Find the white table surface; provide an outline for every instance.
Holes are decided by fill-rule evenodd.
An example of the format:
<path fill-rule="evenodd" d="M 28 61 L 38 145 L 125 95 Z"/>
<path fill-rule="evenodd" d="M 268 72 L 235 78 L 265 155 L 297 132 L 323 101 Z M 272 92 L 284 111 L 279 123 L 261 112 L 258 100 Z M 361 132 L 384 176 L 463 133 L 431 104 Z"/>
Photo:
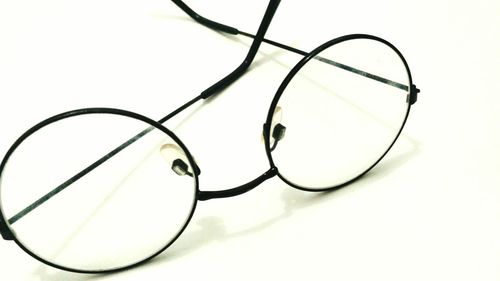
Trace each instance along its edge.
<path fill-rule="evenodd" d="M 188 229 L 170 249 L 147 264 L 119 273 L 103 275 L 74 274 L 50 268 L 33 259 L 11 242 L 0 240 L 0 280 L 410 280 L 500 280 L 500 20 L 500 2 L 495 0 L 449 1 L 319 1 L 283 1 L 265 37 L 307 50 L 338 36 L 350 33 L 369 33 L 383 37 L 398 47 L 408 60 L 415 83 L 421 90 L 402 135 L 389 155 L 368 175 L 354 184 L 327 195 L 312 194 L 296 190 L 275 178 L 244 195 L 230 199 L 200 202 Z M 114 107 L 135 111 L 155 119 L 160 118 L 228 73 L 242 61 L 251 42 L 247 39 L 220 34 L 196 24 L 168 0 L 93 0 L 89 1 L 61 0 L 0 0 L 0 155 L 4 154 L 18 136 L 38 121 L 66 110 L 94 106 Z M 273 47 L 263 46 L 250 72 L 211 102 L 199 105 L 166 124 L 186 142 L 202 167 L 201 188 L 206 191 L 229 188 L 252 179 L 268 168 L 259 134 L 271 99 L 288 70 L 299 58 Z M 268 1 L 191 0 L 187 2 L 203 16 L 255 33 Z M 211 151 L 222 151 L 215 160 Z"/>

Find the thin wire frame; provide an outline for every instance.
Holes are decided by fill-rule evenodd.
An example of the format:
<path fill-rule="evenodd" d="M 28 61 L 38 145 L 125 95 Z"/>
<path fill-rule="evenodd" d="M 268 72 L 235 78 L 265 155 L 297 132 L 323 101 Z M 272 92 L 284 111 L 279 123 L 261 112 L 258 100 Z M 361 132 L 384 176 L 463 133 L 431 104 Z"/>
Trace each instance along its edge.
<path fill-rule="evenodd" d="M 340 37 L 327 42 L 310 52 L 306 52 L 265 38 L 263 38 L 279 5 L 280 0 L 271 0 L 266 11 L 256 35 L 240 31 L 235 28 L 204 18 L 195 12 L 181 0 L 171 0 L 181 9 L 198 22 L 210 28 L 235 35 L 241 35 L 255 39 L 249 51 L 242 64 L 229 74 L 194 98 L 167 115 L 157 122 L 139 114 L 117 109 L 99 108 L 81 109 L 60 114 L 50 118 L 36 125 L 20 137 L 9 150 L 0 165 L 0 180 L 5 166 L 11 154 L 26 138 L 44 126 L 62 119 L 77 115 L 102 113 L 122 115 L 143 121 L 162 131 L 177 142 L 185 152 L 191 167 L 197 167 L 196 163 L 186 147 L 176 135 L 166 128 L 162 124 L 198 101 L 213 97 L 223 89 L 241 77 L 250 65 L 258 50 L 261 43 L 264 42 L 304 56 L 288 74 L 281 84 L 271 103 L 263 130 L 266 154 L 269 160 L 270 168 L 261 175 L 249 182 L 234 188 L 216 191 L 200 191 L 199 186 L 198 172 L 194 173 L 196 188 L 195 202 L 188 220 L 180 231 L 169 244 L 159 251 L 134 264 L 115 269 L 98 271 L 69 268 L 58 265 L 39 257 L 33 253 L 18 240 L 9 226 L 16 220 L 30 212 L 34 208 L 28 208 L 16 215 L 18 218 L 5 218 L 4 213 L 0 204 L 0 233 L 5 240 L 12 240 L 21 248 L 30 255 L 41 262 L 59 269 L 80 273 L 97 273 L 121 271 L 144 263 L 162 252 L 167 248 L 178 238 L 189 222 L 196 207 L 196 202 L 219 198 L 233 197 L 248 192 L 267 180 L 277 175 L 281 179 L 292 187 L 307 191 L 316 191 L 335 190 L 356 181 L 371 169 L 385 156 L 401 133 L 408 117 L 411 105 L 416 102 L 419 90 L 413 83 L 408 65 L 401 52 L 388 42 L 372 35 L 356 34 Z M 303 66 L 322 51 L 331 46 L 348 40 L 361 38 L 375 40 L 388 46 L 397 53 L 403 62 L 409 77 L 408 97 L 407 101 L 409 105 L 402 125 L 392 143 L 377 161 L 362 173 L 353 179 L 343 184 L 322 189 L 308 189 L 297 185 L 285 179 L 280 173 L 273 161 L 270 144 L 272 115 L 283 92 L 293 78 Z M 363 76 L 377 80 L 368 73 L 362 72 Z M 49 194 L 42 200 L 41 204 L 53 196 Z M 356 73 L 356 69 L 351 68 L 346 70 Z M 96 167 L 90 166 L 89 172 Z"/>

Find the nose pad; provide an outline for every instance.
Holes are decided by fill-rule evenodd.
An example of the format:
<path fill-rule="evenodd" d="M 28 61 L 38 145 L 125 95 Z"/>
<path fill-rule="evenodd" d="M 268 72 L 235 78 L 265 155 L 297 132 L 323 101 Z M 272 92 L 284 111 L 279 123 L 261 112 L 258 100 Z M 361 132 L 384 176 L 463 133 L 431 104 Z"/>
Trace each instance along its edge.
<path fill-rule="evenodd" d="M 186 163 L 189 163 L 187 157 L 179 146 L 171 143 L 166 143 L 168 144 L 163 144 L 160 148 L 160 152 L 164 159 L 169 163 L 171 163 L 171 168 L 176 174 L 180 176 L 187 175 L 193 177 L 193 174 L 199 175 L 201 172 L 195 162 L 192 168 Z"/>
<path fill-rule="evenodd" d="M 273 115 L 270 128 L 271 132 L 270 146 L 271 146 L 270 150 L 273 151 L 276 147 L 279 141 L 284 138 L 285 134 L 286 128 L 285 126 L 281 124 L 282 114 L 282 109 L 280 106 L 276 106 Z M 263 138 L 265 137 L 263 133 Z"/>
<path fill-rule="evenodd" d="M 276 147 L 279 141 L 283 139 L 285 135 L 286 129 L 287 128 L 280 123 L 277 123 L 274 127 L 272 133 L 272 137 L 274 140 L 270 149 L 272 153 Z"/>
<path fill-rule="evenodd" d="M 193 174 L 190 172 L 189 171 L 188 165 L 181 159 L 177 158 L 172 162 L 172 166 L 171 167 L 174 172 L 180 176 L 186 175 L 186 174 L 192 177 L 193 177 Z"/>
<path fill-rule="evenodd" d="M 273 139 L 274 137 L 275 142 L 277 142 L 284 138 L 286 130 L 286 127 L 284 126 L 280 123 L 277 123 L 274 128 L 272 134 Z"/>

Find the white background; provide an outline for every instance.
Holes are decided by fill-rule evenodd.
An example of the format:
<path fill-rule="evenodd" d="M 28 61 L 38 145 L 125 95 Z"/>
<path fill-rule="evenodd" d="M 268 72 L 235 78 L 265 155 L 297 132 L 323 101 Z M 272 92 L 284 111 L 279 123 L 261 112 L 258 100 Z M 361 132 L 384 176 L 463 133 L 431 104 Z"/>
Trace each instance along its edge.
<path fill-rule="evenodd" d="M 200 202 L 189 227 L 172 247 L 149 263 L 127 271 L 108 275 L 86 275 L 69 273 L 49 268 L 27 255 L 12 242 L 0 241 L 0 279 L 5 280 L 317 280 L 500 280 L 500 74 L 500 2 L 495 0 L 381 1 L 283 1 L 265 37 L 306 50 L 338 36 L 350 33 L 369 33 L 385 38 L 399 48 L 409 63 L 415 83 L 422 91 L 402 135 L 386 159 L 359 181 L 338 191 L 322 195 L 295 190 L 275 178 L 244 195 L 231 199 Z M 158 119 L 215 82 L 242 62 L 250 42 L 243 38 L 220 34 L 196 24 L 168 0 L 43 0 L 0 0 L 0 155 L 4 154 L 17 137 L 37 122 L 63 111 L 90 106 L 115 107 L 134 111 Z M 187 144 L 202 169 L 201 188 L 205 190 L 230 188 L 253 179 L 268 168 L 260 133 L 271 99 L 287 72 L 300 58 L 273 47 L 263 46 L 250 72 L 211 102 L 200 103 L 167 124 Z M 188 4 L 204 16 L 255 33 L 268 1 L 190 0 Z"/>

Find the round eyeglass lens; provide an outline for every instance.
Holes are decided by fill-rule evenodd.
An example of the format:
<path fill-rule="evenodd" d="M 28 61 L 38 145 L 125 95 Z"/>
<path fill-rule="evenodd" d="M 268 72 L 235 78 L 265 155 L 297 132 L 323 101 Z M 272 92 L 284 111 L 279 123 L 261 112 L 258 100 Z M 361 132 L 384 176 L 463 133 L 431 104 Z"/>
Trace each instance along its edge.
<path fill-rule="evenodd" d="M 196 204 L 197 179 L 192 158 L 184 147 L 172 133 L 157 123 L 132 113 L 118 113 L 114 111 L 74 112 L 42 122 L 33 128 L 18 141 L 3 162 L 3 168 L 0 172 L 0 204 L 3 216 L 18 243 L 30 253 L 45 262 L 67 270 L 90 272 L 110 271 L 130 266 L 156 255 L 173 242 L 182 232 L 192 215 Z"/>
<path fill-rule="evenodd" d="M 409 111 L 408 99 L 411 79 L 403 58 L 392 46 L 379 39 L 365 38 L 358 38 L 338 42 L 326 47 L 299 69 L 282 92 L 277 94 L 278 102 L 274 102 L 269 114 L 271 128 L 268 148 L 282 178 L 296 187 L 308 190 L 325 190 L 347 183 L 366 172 L 382 158 L 394 142 L 403 126 Z"/>

